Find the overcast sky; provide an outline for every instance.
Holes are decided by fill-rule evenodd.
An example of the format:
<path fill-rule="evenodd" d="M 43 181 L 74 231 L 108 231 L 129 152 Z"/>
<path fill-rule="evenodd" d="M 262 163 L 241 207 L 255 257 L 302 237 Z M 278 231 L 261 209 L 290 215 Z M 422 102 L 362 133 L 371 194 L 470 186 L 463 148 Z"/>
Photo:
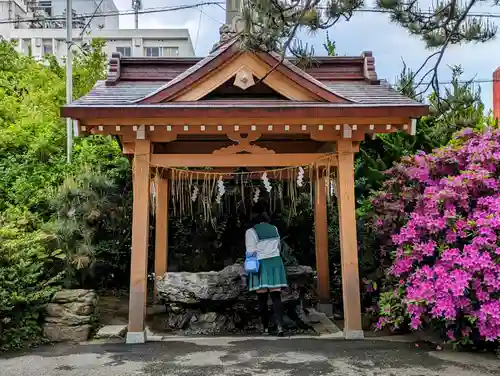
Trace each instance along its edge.
<path fill-rule="evenodd" d="M 341 22 L 329 30 L 330 37 L 336 42 L 339 55 L 359 56 L 363 51 L 373 51 L 378 78 L 384 78 L 393 83 L 403 66 L 402 59 L 409 67 L 418 68 L 429 54 L 420 40 L 411 36 L 403 29 L 389 22 L 388 15 L 357 12 L 349 22 Z M 219 28 L 225 19 L 224 9 L 216 5 L 207 5 L 200 9 L 192 9 L 139 15 L 139 27 L 147 29 L 162 28 L 188 28 L 197 56 L 205 56 L 219 37 Z M 500 38 L 484 44 L 472 44 L 452 47 L 447 50 L 441 66 L 440 81 L 450 81 L 450 71 L 448 65 L 461 65 L 464 70 L 464 79 L 476 78 L 490 80 L 493 72 L 500 64 Z M 144 9 L 198 3 L 204 0 L 143 0 Z M 316 55 L 326 55 L 323 45 L 326 33 L 322 32 L 315 35 L 304 35 L 302 39 L 315 47 Z M 486 107 L 492 107 L 492 82 L 479 84 Z M 134 28 L 134 16 L 120 16 L 120 28 Z M 120 11 L 131 10 L 131 0 L 113 0 Z M 486 12 L 500 15 L 500 7 L 475 7 L 474 12 Z M 500 18 L 490 18 L 491 22 L 499 23 Z M 423 0 L 423 5 L 429 1 Z M 368 6 L 371 0 L 367 0 Z"/>

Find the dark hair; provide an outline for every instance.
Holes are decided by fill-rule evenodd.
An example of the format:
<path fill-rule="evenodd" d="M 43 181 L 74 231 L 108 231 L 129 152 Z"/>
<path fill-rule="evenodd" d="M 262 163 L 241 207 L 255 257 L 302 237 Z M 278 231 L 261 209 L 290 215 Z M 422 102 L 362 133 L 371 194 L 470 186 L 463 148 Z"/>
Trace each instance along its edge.
<path fill-rule="evenodd" d="M 260 214 L 264 213 L 267 213 L 267 205 L 265 201 L 259 200 L 254 206 L 253 204 L 252 211 L 254 213 Z"/>
<path fill-rule="evenodd" d="M 260 201 L 259 201 L 252 207 L 252 211 L 250 223 L 250 227 L 252 227 L 257 224 L 265 222 L 266 223 L 270 222 L 271 218 L 266 209 L 266 204 Z"/>
<path fill-rule="evenodd" d="M 265 222 L 266 223 L 270 222 L 271 220 L 270 216 L 266 213 L 268 212 L 263 212 L 261 213 L 256 213 L 252 215 L 252 221 L 254 225 L 257 224 Z"/>

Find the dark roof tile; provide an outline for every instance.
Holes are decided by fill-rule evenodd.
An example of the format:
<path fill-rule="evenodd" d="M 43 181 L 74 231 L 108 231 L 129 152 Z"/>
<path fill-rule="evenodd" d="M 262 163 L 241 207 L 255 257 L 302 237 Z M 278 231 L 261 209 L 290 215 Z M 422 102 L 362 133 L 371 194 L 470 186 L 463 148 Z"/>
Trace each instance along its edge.
<path fill-rule="evenodd" d="M 132 82 L 128 81 L 119 81 L 113 86 L 106 85 L 105 81 L 98 81 L 91 91 L 77 100 L 73 101 L 74 104 L 100 104 L 107 105 L 130 104 L 137 100 L 145 97 L 163 86 L 165 82 L 153 81 L 155 82 L 147 81 Z"/>
<path fill-rule="evenodd" d="M 422 105 L 422 103 L 409 98 L 396 91 L 392 87 L 387 81 L 381 80 L 380 85 L 370 84 L 365 82 L 341 81 L 323 81 L 323 84 L 329 88 L 332 91 L 357 103 L 363 104 L 386 105 L 398 105 L 402 104 L 407 105 Z"/>

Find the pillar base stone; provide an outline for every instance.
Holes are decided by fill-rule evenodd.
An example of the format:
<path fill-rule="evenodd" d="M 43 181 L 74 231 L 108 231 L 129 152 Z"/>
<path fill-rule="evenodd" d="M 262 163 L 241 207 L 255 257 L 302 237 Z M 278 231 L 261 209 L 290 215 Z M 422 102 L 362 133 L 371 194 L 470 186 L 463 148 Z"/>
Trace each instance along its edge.
<path fill-rule="evenodd" d="M 140 332 L 127 332 L 126 339 L 126 344 L 141 344 L 146 342 L 146 332 L 144 331 Z"/>
<path fill-rule="evenodd" d="M 330 303 L 319 303 L 318 302 L 317 307 L 318 312 L 324 313 L 327 317 L 333 317 L 333 305 Z"/>
<path fill-rule="evenodd" d="M 344 329 L 344 338 L 348 340 L 351 340 L 364 339 L 364 334 L 363 330 L 352 330 Z"/>

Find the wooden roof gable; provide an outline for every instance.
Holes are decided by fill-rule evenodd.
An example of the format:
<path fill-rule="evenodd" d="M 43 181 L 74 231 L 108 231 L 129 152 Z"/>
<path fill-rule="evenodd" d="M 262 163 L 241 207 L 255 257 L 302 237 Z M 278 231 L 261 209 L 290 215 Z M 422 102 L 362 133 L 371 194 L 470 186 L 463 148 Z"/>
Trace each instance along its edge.
<path fill-rule="evenodd" d="M 321 102 L 332 103 L 350 103 L 351 101 L 335 93 L 320 82 L 291 63 L 285 60 L 282 63 L 279 55 L 260 52 L 242 51 L 238 43 L 234 42 L 222 47 L 155 91 L 134 103 L 139 104 L 157 104 L 176 101 L 198 101 L 223 85 L 229 80 L 235 80 L 235 86 L 238 80 L 257 82 L 261 82 L 286 98 L 293 101 Z M 244 85 L 244 81 L 239 84 Z"/>

